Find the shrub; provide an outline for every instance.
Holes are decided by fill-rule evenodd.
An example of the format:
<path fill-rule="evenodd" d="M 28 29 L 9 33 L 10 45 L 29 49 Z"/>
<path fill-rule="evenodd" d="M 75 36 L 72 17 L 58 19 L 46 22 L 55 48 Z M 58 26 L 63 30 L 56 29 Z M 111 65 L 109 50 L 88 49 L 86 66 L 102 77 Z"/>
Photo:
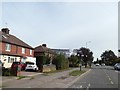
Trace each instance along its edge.
<path fill-rule="evenodd" d="M 67 69 L 69 66 L 69 62 L 67 58 L 66 58 L 64 54 L 59 54 L 54 58 L 52 63 L 56 65 L 56 69 L 58 70 Z"/>
<path fill-rule="evenodd" d="M 12 74 L 11 73 L 11 69 L 7 69 L 3 67 L 2 70 L 2 76 L 11 76 Z"/>
<path fill-rule="evenodd" d="M 69 57 L 70 66 L 75 67 L 79 66 L 80 62 L 79 58 L 77 56 L 73 55 L 71 55 L 70 59 Z"/>

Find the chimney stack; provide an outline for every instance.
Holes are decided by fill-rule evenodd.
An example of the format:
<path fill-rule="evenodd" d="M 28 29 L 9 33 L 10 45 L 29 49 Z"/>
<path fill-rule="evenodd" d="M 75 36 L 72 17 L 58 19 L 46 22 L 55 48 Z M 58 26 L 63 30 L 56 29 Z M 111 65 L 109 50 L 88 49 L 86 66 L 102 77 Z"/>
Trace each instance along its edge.
<path fill-rule="evenodd" d="M 2 30 L 1 31 L 6 34 L 10 34 L 9 33 L 10 30 L 7 28 L 2 28 Z"/>
<path fill-rule="evenodd" d="M 47 47 L 47 45 L 46 44 L 42 44 L 42 46 Z"/>

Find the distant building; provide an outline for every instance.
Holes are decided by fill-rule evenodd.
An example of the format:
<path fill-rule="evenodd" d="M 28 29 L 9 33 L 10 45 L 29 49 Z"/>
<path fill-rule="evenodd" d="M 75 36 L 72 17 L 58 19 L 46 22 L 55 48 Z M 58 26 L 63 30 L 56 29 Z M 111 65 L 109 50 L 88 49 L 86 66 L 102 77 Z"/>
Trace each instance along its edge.
<path fill-rule="evenodd" d="M 73 53 L 71 54 L 76 55 L 77 55 L 77 54 L 79 51 L 79 49 L 73 49 Z"/>
<path fill-rule="evenodd" d="M 3 28 L 0 32 L 1 39 L 0 42 L 0 59 L 2 63 L 3 63 L 5 68 L 10 68 L 13 62 L 17 61 L 22 62 L 26 62 L 26 60 L 29 60 L 27 61 L 35 59 L 33 56 L 34 56 L 34 51 L 32 47 L 15 36 L 10 34 L 9 33 L 10 30 L 7 28 Z"/>
<path fill-rule="evenodd" d="M 62 53 L 63 54 L 67 57 L 71 56 L 70 55 L 70 49 L 50 49 L 52 50 L 56 53 L 58 54 Z"/>

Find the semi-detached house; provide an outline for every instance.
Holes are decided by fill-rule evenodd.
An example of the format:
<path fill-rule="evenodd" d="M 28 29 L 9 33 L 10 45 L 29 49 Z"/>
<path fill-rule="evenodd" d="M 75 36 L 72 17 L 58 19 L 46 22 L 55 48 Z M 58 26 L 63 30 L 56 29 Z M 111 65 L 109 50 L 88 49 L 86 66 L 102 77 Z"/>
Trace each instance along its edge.
<path fill-rule="evenodd" d="M 34 49 L 29 45 L 24 42 L 15 36 L 10 34 L 9 33 L 10 30 L 7 28 L 3 28 L 4 29 L 1 29 L 0 34 L 1 38 L 0 41 L 0 59 L 3 64 L 5 68 L 10 68 L 13 62 L 15 61 L 24 62 L 32 60 L 35 60 L 34 55 Z"/>

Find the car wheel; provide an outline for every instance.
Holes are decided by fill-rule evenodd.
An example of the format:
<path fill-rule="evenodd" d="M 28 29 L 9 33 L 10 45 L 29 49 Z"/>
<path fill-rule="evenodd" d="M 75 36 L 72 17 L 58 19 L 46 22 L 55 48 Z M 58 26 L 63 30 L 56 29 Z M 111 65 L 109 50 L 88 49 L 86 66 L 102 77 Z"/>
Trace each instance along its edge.
<path fill-rule="evenodd" d="M 35 70 L 36 71 L 37 71 L 36 67 Z"/>

